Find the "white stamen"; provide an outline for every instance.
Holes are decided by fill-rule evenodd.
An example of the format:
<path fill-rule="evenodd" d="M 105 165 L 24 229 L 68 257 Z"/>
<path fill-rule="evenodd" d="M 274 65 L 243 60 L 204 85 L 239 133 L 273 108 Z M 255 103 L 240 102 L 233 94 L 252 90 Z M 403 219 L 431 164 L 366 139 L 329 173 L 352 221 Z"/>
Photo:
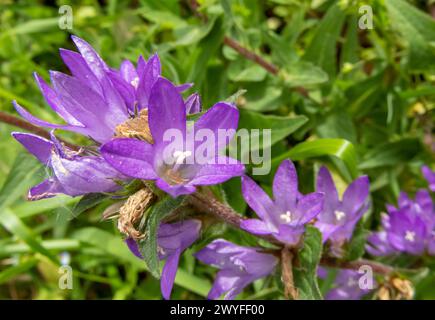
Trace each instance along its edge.
<path fill-rule="evenodd" d="M 190 151 L 175 151 L 173 154 L 174 159 L 175 157 L 175 164 L 182 164 L 186 158 L 190 157 L 192 154 L 192 152 Z"/>
<path fill-rule="evenodd" d="M 139 77 L 136 77 L 130 82 L 133 87 L 137 89 L 139 82 Z"/>
<path fill-rule="evenodd" d="M 411 231 L 406 231 L 405 238 L 406 240 L 410 242 L 414 242 L 415 240 L 415 234 L 416 236 L 415 232 Z"/>
<path fill-rule="evenodd" d="M 286 211 L 286 213 L 285 214 L 281 214 L 280 216 L 281 220 L 285 221 L 286 223 L 290 223 L 292 220 L 291 213 L 290 211 Z"/>
<path fill-rule="evenodd" d="M 158 246 L 157 249 L 158 253 L 162 255 L 165 255 L 166 252 L 165 251 L 162 247 Z"/>
<path fill-rule="evenodd" d="M 345 217 L 346 215 L 343 211 L 339 211 L 337 209 L 334 213 L 337 220 L 338 221 L 339 221 Z"/>

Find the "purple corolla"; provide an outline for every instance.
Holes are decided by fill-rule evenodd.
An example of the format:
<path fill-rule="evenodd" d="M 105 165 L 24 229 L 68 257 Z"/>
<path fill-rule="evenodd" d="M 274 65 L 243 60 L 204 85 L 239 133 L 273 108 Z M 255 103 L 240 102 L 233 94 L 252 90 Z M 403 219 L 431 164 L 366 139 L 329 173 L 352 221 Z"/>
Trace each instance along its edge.
<path fill-rule="evenodd" d="M 324 193 L 324 202 L 323 209 L 317 217 L 315 225 L 322 233 L 324 243 L 327 239 L 332 243 L 334 247 L 340 247 L 344 242 L 349 241 L 352 236 L 356 224 L 368 208 L 369 184 L 368 176 L 363 176 L 358 178 L 349 185 L 343 195 L 342 200 L 339 199 L 337 190 L 333 181 L 330 173 L 326 167 L 322 167 L 318 173 L 317 182 L 317 191 Z"/>
<path fill-rule="evenodd" d="M 189 247 L 198 239 L 201 226 L 201 221 L 192 219 L 168 224 L 164 223 L 160 224 L 157 237 L 159 260 L 166 260 L 165 264 L 163 268 L 160 282 L 162 295 L 167 301 L 170 297 L 178 267 L 180 257 L 183 251 Z M 135 240 L 129 237 L 126 241 L 129 248 L 137 257 L 142 258 L 142 256 Z"/>
<path fill-rule="evenodd" d="M 434 205 L 430 196 L 426 190 L 418 190 L 414 201 L 409 198 L 406 194 L 402 192 L 399 197 L 399 207 L 387 206 L 389 214 L 382 215 L 382 224 L 383 230 L 373 233 L 369 238 L 367 249 L 369 253 L 380 256 L 389 255 L 400 252 L 407 253 L 413 255 L 421 255 L 426 251 L 430 254 L 435 255 L 435 216 Z"/>
<path fill-rule="evenodd" d="M 213 286 L 208 295 L 208 299 L 217 299 L 225 293 L 224 299 L 229 300 L 234 299 L 246 286 L 255 281 L 271 274 L 274 270 L 278 263 L 278 258 L 273 255 L 259 252 L 258 248 L 247 247 L 239 246 L 222 239 L 217 239 L 212 242 L 195 254 L 196 258 L 204 263 L 220 269 L 217 275 Z"/>
<path fill-rule="evenodd" d="M 94 49 L 85 41 L 73 35 L 72 39 L 80 53 L 64 49 L 60 49 L 61 58 L 70 70 L 71 75 L 55 71 L 50 71 L 51 87 L 40 76 L 35 73 L 35 79 L 47 103 L 67 124 L 53 124 L 35 117 L 14 101 L 14 105 L 19 114 L 28 121 L 39 126 L 76 132 L 89 137 L 98 142 L 103 143 L 111 139 L 115 135 L 116 127 L 136 115 L 135 111 L 139 111 L 147 107 L 150 90 L 160 75 L 160 62 L 157 55 L 152 56 L 148 62 L 140 57 L 137 70 L 128 62 L 123 63 L 119 72 L 112 69 L 105 63 Z M 191 85 L 183 85 L 177 89 L 182 91 Z"/>
<path fill-rule="evenodd" d="M 107 163 L 101 157 L 95 156 L 81 156 L 79 152 L 74 151 L 66 147 L 51 134 L 51 141 L 33 134 L 16 132 L 12 132 L 12 136 L 19 142 L 43 164 L 52 170 L 52 175 L 41 183 L 31 188 L 28 195 L 29 200 L 37 200 L 54 196 L 59 193 L 75 196 L 96 192 L 112 192 L 117 190 L 120 186 L 115 180 L 121 180 L 126 178 Z"/>
<path fill-rule="evenodd" d="M 314 219 L 322 211 L 324 196 L 322 193 L 316 192 L 305 195 L 300 194 L 298 190 L 298 180 L 296 170 L 293 163 L 288 160 L 284 160 L 280 165 L 275 175 L 273 182 L 273 189 L 274 201 L 250 178 L 245 175 L 242 179 L 242 191 L 244 198 L 248 204 L 256 213 L 260 219 L 250 219 L 244 220 L 241 224 L 241 228 L 256 235 L 271 235 L 283 243 L 293 246 L 297 245 L 301 236 L 305 230 L 305 225 Z"/>
<path fill-rule="evenodd" d="M 239 113 L 236 107 L 228 103 L 220 102 L 214 105 L 188 129 L 186 119 L 186 106 L 176 87 L 169 81 L 163 78 L 158 78 L 151 91 L 148 109 L 148 121 L 151 134 L 153 138 L 153 144 L 143 141 L 127 138 L 114 139 L 102 146 L 101 152 L 106 161 L 119 171 L 128 176 L 145 180 L 155 180 L 158 187 L 174 197 L 195 192 L 196 186 L 205 185 L 211 185 L 221 183 L 235 176 L 240 176 L 244 171 L 244 166 L 235 160 L 220 155 L 215 150 L 224 148 L 230 139 L 217 139 L 219 135 L 218 131 L 230 132 L 234 134 L 238 124 Z M 210 138 L 205 144 L 212 147 L 205 151 L 202 144 L 192 138 L 191 131 L 207 133 Z"/>

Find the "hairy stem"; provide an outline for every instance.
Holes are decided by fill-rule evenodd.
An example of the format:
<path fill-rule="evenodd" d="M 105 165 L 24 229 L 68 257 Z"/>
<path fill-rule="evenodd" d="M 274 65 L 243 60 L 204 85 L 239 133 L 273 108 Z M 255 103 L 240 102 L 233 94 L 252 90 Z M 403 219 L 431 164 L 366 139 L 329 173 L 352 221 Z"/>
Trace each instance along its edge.
<path fill-rule="evenodd" d="M 297 289 L 294 284 L 293 271 L 293 254 L 290 248 L 284 247 L 281 251 L 281 257 L 282 275 L 282 279 L 284 286 L 284 293 L 286 298 L 296 300 L 298 299 L 298 293 Z"/>

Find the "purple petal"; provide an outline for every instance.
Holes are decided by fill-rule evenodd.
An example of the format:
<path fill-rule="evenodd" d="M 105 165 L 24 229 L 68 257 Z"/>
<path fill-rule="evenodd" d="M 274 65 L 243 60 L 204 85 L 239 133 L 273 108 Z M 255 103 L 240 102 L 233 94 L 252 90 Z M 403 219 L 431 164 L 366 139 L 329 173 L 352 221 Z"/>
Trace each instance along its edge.
<path fill-rule="evenodd" d="M 248 283 L 240 285 L 240 279 L 241 275 L 233 270 L 222 270 L 217 273 L 213 286 L 210 291 L 207 298 L 211 300 L 217 299 L 227 292 L 229 293 L 225 297 L 226 300 L 230 300 L 234 298 L 238 294 L 239 294 Z"/>
<path fill-rule="evenodd" d="M 434 172 L 427 166 L 423 166 L 422 169 L 422 173 L 429 185 L 429 189 L 434 192 L 435 192 L 435 172 Z"/>
<path fill-rule="evenodd" d="M 64 108 L 62 104 L 55 91 L 36 73 L 34 73 L 35 79 L 39 87 L 41 92 L 49 106 L 68 123 L 72 125 L 77 126 L 83 127 L 83 124 L 81 123 Z"/>
<path fill-rule="evenodd" d="M 192 83 L 186 83 L 176 86 L 177 90 L 181 93 L 191 88 L 194 84 Z"/>
<path fill-rule="evenodd" d="M 143 259 L 142 255 L 140 252 L 139 247 L 136 241 L 132 238 L 127 238 L 126 240 L 125 238 L 125 243 L 126 243 L 130 251 L 137 257 L 141 259 Z"/>
<path fill-rule="evenodd" d="M 142 141 L 126 138 L 121 138 L 117 139 L 114 139 L 104 144 L 100 150 L 103 157 L 110 165 L 120 172 L 128 176 L 146 180 L 151 179 L 149 180 L 157 179 L 157 175 L 153 167 L 154 153 L 152 145 Z"/>
<path fill-rule="evenodd" d="M 97 78 L 88 66 L 86 62 L 80 54 L 76 52 L 64 49 L 60 49 L 60 56 L 71 72 L 71 74 L 83 83 L 87 85 L 91 88 L 97 93 L 102 94 L 102 90 Z"/>
<path fill-rule="evenodd" d="M 212 185 L 222 183 L 234 177 L 243 175 L 245 168 L 241 163 L 237 161 L 233 164 L 229 163 L 231 161 L 230 159 L 226 160 L 219 157 L 214 160 L 212 164 L 198 165 L 199 169 L 195 174 L 191 181 L 189 181 L 189 185 Z M 229 162 L 227 163 L 222 163 L 224 162 Z"/>
<path fill-rule="evenodd" d="M 244 220 L 240 223 L 240 227 L 246 231 L 247 231 L 253 234 L 257 234 L 262 235 L 271 234 L 273 230 L 271 231 L 266 223 L 261 220 L 255 219 L 246 219 L 248 220 Z"/>
<path fill-rule="evenodd" d="M 201 227 L 201 221 L 194 219 L 190 219 L 168 224 L 164 223 L 160 224 L 158 232 L 158 245 L 166 252 L 171 253 L 178 249 L 184 250 L 189 247 L 198 239 Z"/>
<path fill-rule="evenodd" d="M 53 197 L 60 193 L 65 193 L 64 189 L 62 187 L 59 183 L 59 182 L 54 179 L 49 179 L 45 180 L 41 183 L 31 188 L 28 193 L 28 200 L 34 201 L 47 198 Z"/>
<path fill-rule="evenodd" d="M 53 147 L 53 143 L 46 139 L 39 136 L 33 134 L 16 132 L 12 132 L 12 136 L 19 142 L 32 154 L 43 164 L 48 165 L 50 160 Z"/>
<path fill-rule="evenodd" d="M 326 212 L 333 212 L 337 207 L 339 203 L 338 195 L 336 187 L 334 183 L 331 175 L 329 171 L 326 167 L 322 166 L 319 171 L 317 178 L 317 186 L 316 191 L 325 193 L 324 210 Z"/>
<path fill-rule="evenodd" d="M 207 141 L 207 143 L 213 143 L 212 147 L 215 146 L 215 155 L 221 149 L 227 145 L 232 138 L 236 131 L 238 124 L 239 117 L 239 113 L 238 109 L 234 106 L 230 104 L 222 102 L 219 102 L 212 107 L 203 115 L 196 121 L 194 125 L 194 129 L 195 135 L 202 130 L 206 130 L 211 133 L 213 133 L 214 141 Z M 232 133 L 225 139 L 219 139 L 219 133 L 228 133 L 228 132 Z"/>
<path fill-rule="evenodd" d="M 160 282 L 161 290 L 163 296 L 165 300 L 169 300 L 175 279 L 178 267 L 179 260 L 181 252 L 181 249 L 177 249 L 172 255 L 170 255 L 167 259 L 162 271 L 162 274 Z"/>
<path fill-rule="evenodd" d="M 100 80 L 105 77 L 105 73 L 108 68 L 105 63 L 98 54 L 92 47 L 89 43 L 78 37 L 73 35 L 71 37 L 76 46 L 89 67 L 92 71 L 95 76 Z"/>
<path fill-rule="evenodd" d="M 186 131 L 186 113 L 183 100 L 173 84 L 169 81 L 163 78 L 159 78 L 156 82 L 151 91 L 150 100 L 148 111 L 149 125 L 152 136 L 157 145 L 164 145 L 164 135 L 167 130 L 174 129 L 179 130 L 184 138 Z"/>
<path fill-rule="evenodd" d="M 156 182 L 157 187 L 162 190 L 169 194 L 174 198 L 175 198 L 181 195 L 185 195 L 194 193 L 196 190 L 195 186 L 189 185 L 185 185 L 181 184 L 173 185 L 168 184 L 165 180 L 159 178 Z"/>
<path fill-rule="evenodd" d="M 298 220 L 298 224 L 305 224 L 309 222 L 317 216 L 323 209 L 324 195 L 323 193 L 315 192 L 304 196 L 298 201 L 296 213 L 296 217 Z"/>
<path fill-rule="evenodd" d="M 369 195 L 369 180 L 367 176 L 363 176 L 358 178 L 351 183 L 346 190 L 343 195 L 343 211 L 349 213 L 349 214 L 357 212 L 364 204 L 367 200 Z"/>
<path fill-rule="evenodd" d="M 124 60 L 121 64 L 120 68 L 120 72 L 121 76 L 126 82 L 130 84 L 138 79 L 138 75 L 134 66 L 132 62 L 128 60 Z"/>
<path fill-rule="evenodd" d="M 299 226 L 291 226 L 282 224 L 280 225 L 279 226 L 278 233 L 273 234 L 276 239 L 290 246 L 296 246 L 299 242 L 305 230 L 305 228 L 303 225 Z"/>
<path fill-rule="evenodd" d="M 247 203 L 256 213 L 262 220 L 269 220 L 271 215 L 275 210 L 274 204 L 268 195 L 250 178 L 246 176 L 242 176 L 242 193 L 244 198 Z"/>
<path fill-rule="evenodd" d="M 199 113 L 201 110 L 201 99 L 198 93 L 194 93 L 187 98 L 185 102 L 186 110 L 187 114 L 192 114 Z"/>
<path fill-rule="evenodd" d="M 297 173 L 293 163 L 289 160 L 284 160 L 278 168 L 273 181 L 273 192 L 275 203 L 284 211 L 288 210 L 293 211 L 296 206 L 296 201 L 298 193 L 298 182 Z"/>
<path fill-rule="evenodd" d="M 158 79 L 161 73 L 161 67 L 159 58 L 157 54 L 151 56 L 146 65 L 142 73 L 138 73 L 140 81 L 137 90 L 137 92 L 140 109 L 148 108 L 151 102 L 151 96 L 152 88 Z M 178 94 L 178 91 L 174 85 L 174 89 Z"/>

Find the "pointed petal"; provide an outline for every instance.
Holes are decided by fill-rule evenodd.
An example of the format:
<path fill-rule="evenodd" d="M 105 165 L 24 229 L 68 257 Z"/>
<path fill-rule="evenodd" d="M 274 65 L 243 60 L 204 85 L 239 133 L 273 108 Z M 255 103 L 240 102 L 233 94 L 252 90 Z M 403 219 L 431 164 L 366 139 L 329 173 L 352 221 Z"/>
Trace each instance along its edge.
<path fill-rule="evenodd" d="M 215 146 L 215 154 L 227 145 L 235 133 L 238 126 L 239 116 L 239 110 L 234 106 L 224 102 L 218 102 L 195 122 L 194 127 L 195 136 L 201 130 L 208 130 L 213 141 L 208 141 L 205 143 L 213 143 L 212 146 Z M 219 133 L 227 133 L 232 132 L 227 139 L 219 139 Z M 197 143 L 201 144 L 202 142 Z"/>
<path fill-rule="evenodd" d="M 187 114 L 192 114 L 199 113 L 201 110 L 201 99 L 198 93 L 194 93 L 187 98 L 185 102 L 186 110 Z"/>
<path fill-rule="evenodd" d="M 299 242 L 303 233 L 304 233 L 305 229 L 303 225 L 295 227 L 283 224 L 279 226 L 279 230 L 278 233 L 272 235 L 276 238 L 276 239 L 291 246 L 296 246 Z"/>
<path fill-rule="evenodd" d="M 174 85 L 168 80 L 160 77 L 156 82 L 152 89 L 148 112 L 149 125 L 151 133 L 157 147 L 165 145 L 164 140 L 165 131 L 172 129 L 179 130 L 181 134 L 185 137 L 186 129 L 186 113 L 183 100 L 181 96 L 177 91 Z"/>
<path fill-rule="evenodd" d="M 138 98 L 139 104 L 139 109 L 141 109 L 149 107 L 150 99 L 152 88 L 158 79 L 161 73 L 161 67 L 159 58 L 157 54 L 150 57 L 142 73 L 139 73 L 139 83 L 137 91 Z"/>
<path fill-rule="evenodd" d="M 73 76 L 83 83 L 87 85 L 91 88 L 97 93 L 102 94 L 102 89 L 97 78 L 88 66 L 88 65 L 84 59 L 79 53 L 72 51 L 64 49 L 60 49 L 60 55 L 62 59 L 67 66 Z"/>
<path fill-rule="evenodd" d="M 248 220 L 243 220 L 240 225 L 241 228 L 253 234 L 265 235 L 270 234 L 272 233 L 267 224 L 261 220 L 257 219 L 246 219 Z"/>
<path fill-rule="evenodd" d="M 367 176 L 362 176 L 352 182 L 348 187 L 344 193 L 342 202 L 344 211 L 348 213 L 354 213 L 358 211 L 364 204 L 367 200 L 369 195 L 369 180 Z"/>
<path fill-rule="evenodd" d="M 153 165 L 154 159 L 154 153 L 152 145 L 142 141 L 126 138 L 122 138 L 118 139 L 114 139 L 104 144 L 100 150 L 103 157 L 110 165 L 120 172 L 128 176 L 143 179 L 148 179 L 152 180 L 157 178 Z"/>
<path fill-rule="evenodd" d="M 31 188 L 28 193 L 28 200 L 33 201 L 53 197 L 60 193 L 64 193 L 64 189 L 62 187 L 59 183 L 59 182 L 54 179 L 50 178 L 50 179 L 45 180 L 41 183 Z"/>
<path fill-rule="evenodd" d="M 166 181 L 162 179 L 158 179 L 156 182 L 157 187 L 169 194 L 174 198 L 175 198 L 181 195 L 185 195 L 190 194 L 195 192 L 196 190 L 195 186 L 189 185 L 181 185 L 183 184 L 175 185 L 169 185 Z"/>
<path fill-rule="evenodd" d="M 12 136 L 19 142 L 32 154 L 43 164 L 48 165 L 50 160 L 51 154 L 53 147 L 53 143 L 46 139 L 36 135 L 27 133 L 15 132 L 11 132 Z"/>
<path fill-rule="evenodd" d="M 108 75 L 112 82 L 115 88 L 116 89 L 117 89 L 121 96 L 124 100 L 127 106 L 132 113 L 135 111 L 134 108 L 136 98 L 135 91 L 134 87 L 129 83 L 124 80 L 120 75 L 115 72 L 109 70 Z"/>
<path fill-rule="evenodd" d="M 240 281 L 241 274 L 236 273 L 232 270 L 222 270 L 217 273 L 216 278 L 213 284 L 213 286 L 209 293 L 207 298 L 212 300 L 217 299 L 225 293 L 232 291 L 229 295 L 224 298 L 228 299 L 232 299 L 239 293 L 243 290 L 244 286 L 237 285 Z"/>
<path fill-rule="evenodd" d="M 181 252 L 179 248 L 178 250 L 167 258 L 167 259 L 162 271 L 162 274 L 160 282 L 161 290 L 163 296 L 165 300 L 169 300 L 175 279 L 178 267 L 179 260 Z"/>
<path fill-rule="evenodd" d="M 227 158 L 229 160 L 221 159 L 226 157 L 224 157 L 218 157 L 212 163 L 204 165 L 199 165 L 200 169 L 195 173 L 195 175 L 189 183 L 189 185 L 212 185 L 222 183 L 234 177 L 243 175 L 245 169 L 243 165 L 239 162 L 235 160 Z"/>
<path fill-rule="evenodd" d="M 337 190 L 331 175 L 328 169 L 324 166 L 322 166 L 319 171 L 317 178 L 317 184 L 316 191 L 324 193 L 325 197 L 324 210 L 329 212 L 333 210 L 337 207 L 339 203 L 338 194 Z"/>
<path fill-rule="evenodd" d="M 120 72 L 121 76 L 127 83 L 131 84 L 137 78 L 138 80 L 138 75 L 134 66 L 132 62 L 128 60 L 124 60 L 121 64 L 120 68 Z"/>
<path fill-rule="evenodd" d="M 83 124 L 81 123 L 63 107 L 62 103 L 54 90 L 36 73 L 33 74 L 41 92 L 49 106 L 68 123 L 75 126 L 79 126 L 83 127 Z"/>
<path fill-rule="evenodd" d="M 244 198 L 247 203 L 256 213 L 262 220 L 268 220 L 270 216 L 275 209 L 274 204 L 268 195 L 250 178 L 246 176 L 242 176 L 242 193 Z"/>
<path fill-rule="evenodd" d="M 143 259 L 142 255 L 140 252 L 137 242 L 132 238 L 127 238 L 125 241 L 130 251 L 137 257 L 141 259 Z"/>
<path fill-rule="evenodd" d="M 297 205 L 296 216 L 297 214 L 298 224 L 305 224 L 309 222 L 317 216 L 323 209 L 324 195 L 323 193 L 315 192 L 304 196 L 300 199 Z"/>
<path fill-rule="evenodd" d="M 177 90 L 181 93 L 191 88 L 194 84 L 192 83 L 183 83 L 185 84 L 178 85 L 176 86 Z"/>
<path fill-rule="evenodd" d="M 298 182 L 297 173 L 293 163 L 289 160 L 284 160 L 278 168 L 273 181 L 273 192 L 275 203 L 284 211 L 288 210 L 293 211 L 296 205 L 296 201 L 298 192 Z"/>

